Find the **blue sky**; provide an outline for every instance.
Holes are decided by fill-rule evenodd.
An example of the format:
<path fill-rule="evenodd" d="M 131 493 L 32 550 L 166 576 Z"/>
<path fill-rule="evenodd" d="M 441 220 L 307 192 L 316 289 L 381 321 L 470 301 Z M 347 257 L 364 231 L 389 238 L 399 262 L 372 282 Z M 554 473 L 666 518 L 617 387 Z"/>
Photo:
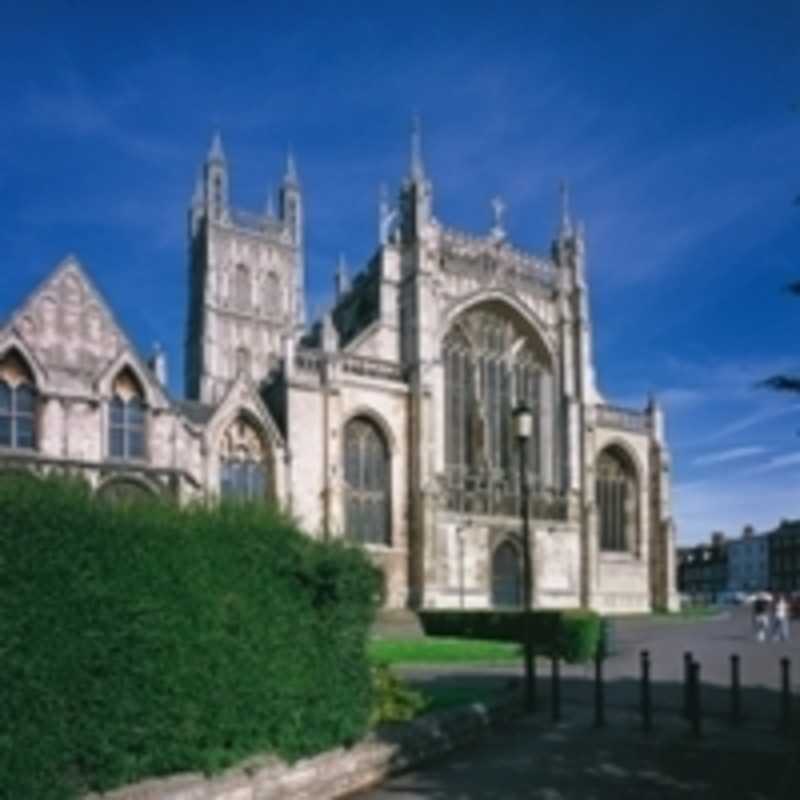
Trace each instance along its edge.
<path fill-rule="evenodd" d="M 490 198 L 498 193 L 507 201 L 506 224 L 514 243 L 545 253 L 556 224 L 558 180 L 569 180 L 575 214 L 586 222 L 596 361 L 602 389 L 611 401 L 640 407 L 651 390 L 663 399 L 673 457 L 674 503 L 680 543 L 698 541 L 715 528 L 735 534 L 748 522 L 764 530 L 784 517 L 800 517 L 800 398 L 755 390 L 752 383 L 779 370 L 799 368 L 800 301 L 781 289 L 800 274 L 800 210 L 791 203 L 800 190 L 800 117 L 790 107 L 800 101 L 800 4 L 775 0 L 769 4 L 729 2 L 611 3 L 305 3 L 165 4 L 51 3 L 5 4 L 0 45 L 0 219 L 0 315 L 4 315 L 69 251 L 87 266 L 136 344 L 146 353 L 156 339 L 168 349 L 172 390 L 182 392 L 182 340 L 186 308 L 185 213 L 193 182 L 214 128 L 221 128 L 232 172 L 235 204 L 258 211 L 281 177 L 287 145 L 295 152 L 306 198 L 310 306 L 318 309 L 330 300 L 334 265 L 340 252 L 358 266 L 375 244 L 377 191 L 382 180 L 394 190 L 406 169 L 410 115 L 418 110 L 423 122 L 425 161 L 435 186 L 435 212 L 446 224 L 482 233 L 491 226 Z"/>

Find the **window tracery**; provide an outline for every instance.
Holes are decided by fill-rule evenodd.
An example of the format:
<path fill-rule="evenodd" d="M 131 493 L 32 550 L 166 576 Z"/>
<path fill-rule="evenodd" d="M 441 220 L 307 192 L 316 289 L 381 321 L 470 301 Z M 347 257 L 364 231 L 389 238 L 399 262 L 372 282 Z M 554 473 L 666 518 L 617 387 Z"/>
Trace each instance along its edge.
<path fill-rule="evenodd" d="M 36 423 L 38 396 L 34 378 L 24 361 L 15 352 L 11 352 L 0 360 L 0 447 L 24 449 L 36 449 Z"/>
<path fill-rule="evenodd" d="M 635 546 L 635 536 L 638 520 L 638 488 L 634 469 L 628 457 L 618 448 L 612 447 L 601 452 L 597 459 L 595 485 L 600 544 L 601 550 L 615 552 L 625 552 L 633 550 Z"/>
<path fill-rule="evenodd" d="M 146 459 L 146 405 L 143 390 L 138 380 L 127 367 L 118 375 L 113 384 L 109 418 L 109 453 L 112 458 L 127 459 Z"/>
<path fill-rule="evenodd" d="M 244 500 L 253 501 L 266 500 L 270 491 L 269 479 L 270 453 L 263 436 L 248 419 L 240 415 L 228 428 L 223 435 L 220 446 L 220 492 L 223 499 Z"/>
<path fill-rule="evenodd" d="M 389 545 L 391 541 L 390 524 L 390 497 L 389 454 L 384 436 L 373 422 L 361 417 L 356 417 L 347 423 L 344 433 L 345 526 L 346 533 L 351 538 L 363 543 Z"/>
<path fill-rule="evenodd" d="M 519 511 L 514 498 L 518 482 L 518 449 L 511 423 L 511 411 L 519 401 L 525 401 L 534 411 L 534 431 L 527 445 L 528 481 L 532 491 L 541 492 L 543 484 L 543 408 L 545 399 L 542 386 L 548 368 L 542 345 L 499 307 L 487 306 L 470 310 L 457 319 L 442 343 L 445 377 L 445 454 L 448 485 L 448 504 L 451 509 L 481 513 L 515 514 Z"/>

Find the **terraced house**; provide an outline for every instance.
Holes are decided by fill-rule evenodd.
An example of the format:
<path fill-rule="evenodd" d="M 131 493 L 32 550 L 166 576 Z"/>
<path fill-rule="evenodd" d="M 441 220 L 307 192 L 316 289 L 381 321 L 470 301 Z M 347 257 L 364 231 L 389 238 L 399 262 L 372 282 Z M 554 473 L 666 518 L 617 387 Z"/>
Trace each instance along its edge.
<path fill-rule="evenodd" d="M 312 536 L 350 538 L 363 544 L 385 575 L 388 606 L 513 606 L 522 602 L 519 455 L 511 424 L 511 409 L 522 399 L 534 409 L 534 434 L 527 445 L 534 605 L 542 607 L 589 607 L 609 611 L 639 611 L 674 606 L 674 534 L 669 497 L 670 475 L 662 412 L 654 400 L 643 411 L 609 407 L 595 384 L 583 234 L 563 207 L 559 229 L 548 254 L 531 254 L 514 247 L 504 227 L 502 202 L 494 202 L 494 226 L 481 236 L 446 228 L 435 216 L 433 188 L 423 165 L 419 132 L 414 130 L 409 171 L 394 202 L 381 200 L 375 254 L 351 283 L 340 270 L 334 309 L 313 325 L 306 324 L 303 191 L 291 157 L 280 188 L 277 211 L 257 215 L 239 211 L 230 201 L 230 171 L 219 137 L 214 139 L 187 216 L 190 251 L 185 400 L 167 392 L 165 357 L 158 352 L 147 362 L 138 354 L 76 258 L 68 256 L 0 327 L 0 461 L 5 469 L 82 474 L 97 493 L 114 497 L 166 494 L 177 502 L 226 496 L 277 502 L 292 510 Z"/>

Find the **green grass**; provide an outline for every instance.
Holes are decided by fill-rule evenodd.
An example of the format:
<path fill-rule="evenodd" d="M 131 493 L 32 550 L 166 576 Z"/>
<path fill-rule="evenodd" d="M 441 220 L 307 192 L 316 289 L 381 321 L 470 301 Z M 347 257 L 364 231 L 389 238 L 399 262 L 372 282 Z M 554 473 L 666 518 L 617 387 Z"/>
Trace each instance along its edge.
<path fill-rule="evenodd" d="M 520 658 L 520 649 L 518 644 L 510 643 L 441 638 L 375 638 L 369 644 L 369 656 L 372 661 L 393 664 L 476 664 L 517 662 Z"/>

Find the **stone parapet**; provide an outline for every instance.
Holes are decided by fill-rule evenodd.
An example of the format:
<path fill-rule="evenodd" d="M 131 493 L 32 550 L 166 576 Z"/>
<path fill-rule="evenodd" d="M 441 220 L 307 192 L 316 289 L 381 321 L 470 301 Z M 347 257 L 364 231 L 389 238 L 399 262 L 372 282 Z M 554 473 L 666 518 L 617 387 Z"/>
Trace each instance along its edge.
<path fill-rule="evenodd" d="M 513 719 L 520 714 L 522 705 L 519 693 L 513 692 L 492 703 L 477 703 L 447 711 L 429 714 L 411 722 L 384 726 L 351 748 L 339 748 L 289 764 L 271 756 L 255 757 L 217 776 L 208 777 L 195 773 L 148 780 L 103 794 L 88 794 L 82 800 L 290 800 L 334 800 L 375 785 L 393 774 L 405 771 L 478 739 L 493 727 Z"/>

